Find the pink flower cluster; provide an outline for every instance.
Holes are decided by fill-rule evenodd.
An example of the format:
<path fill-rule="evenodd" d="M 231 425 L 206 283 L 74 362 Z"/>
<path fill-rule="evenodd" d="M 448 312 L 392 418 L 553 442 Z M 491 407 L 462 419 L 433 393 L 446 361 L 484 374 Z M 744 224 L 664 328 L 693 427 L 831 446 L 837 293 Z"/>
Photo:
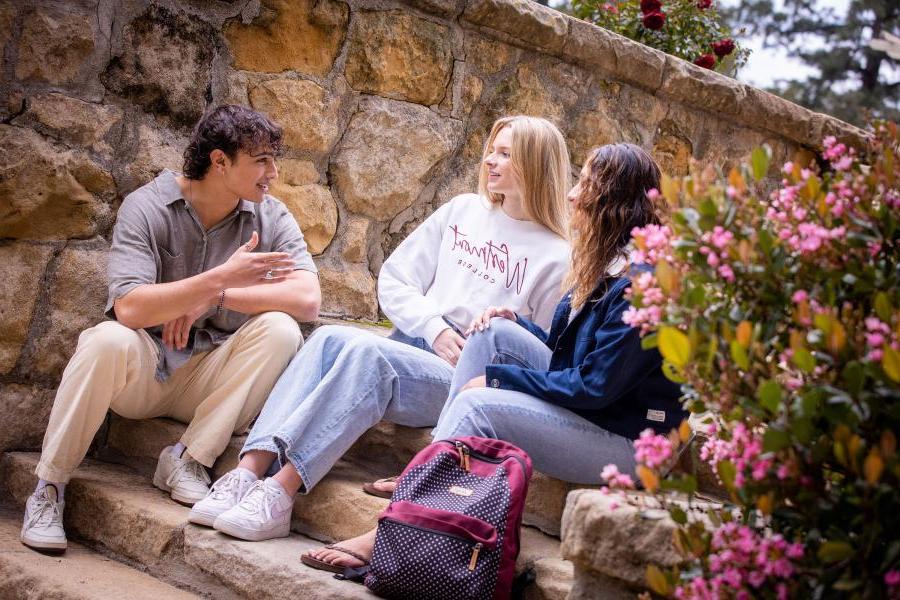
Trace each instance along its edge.
<path fill-rule="evenodd" d="M 883 322 L 876 317 L 867 317 L 865 321 L 866 332 L 865 336 L 868 349 L 866 359 L 876 362 L 882 360 L 883 356 L 883 349 L 886 344 L 896 351 L 900 351 L 900 343 L 893 334 L 888 324 Z"/>
<path fill-rule="evenodd" d="M 649 272 L 644 272 L 633 278 L 631 287 L 626 289 L 626 298 L 641 306 L 630 306 L 623 314 L 622 321 L 632 327 L 640 327 L 642 333 L 646 333 L 659 324 L 663 314 L 663 306 L 665 302 L 665 297 L 653 274 Z"/>
<path fill-rule="evenodd" d="M 655 433 L 652 429 L 648 428 L 641 432 L 640 436 L 633 443 L 635 450 L 635 458 L 638 463 L 642 464 L 651 469 L 655 469 L 664 465 L 674 454 L 672 442 L 666 436 Z"/>
<path fill-rule="evenodd" d="M 703 244 L 699 247 L 698 252 L 706 257 L 708 266 L 715 268 L 720 276 L 728 282 L 733 282 L 735 278 L 734 272 L 730 264 L 727 263 L 728 257 L 727 250 L 734 238 L 734 234 L 720 226 L 715 226 L 712 232 L 707 232 L 702 235 L 701 240 Z"/>
<path fill-rule="evenodd" d="M 631 232 L 632 239 L 635 247 L 631 256 L 631 261 L 636 264 L 645 263 L 654 265 L 662 259 L 672 261 L 670 244 L 672 233 L 671 229 L 665 225 L 648 224 L 644 227 L 635 227 Z"/>
<path fill-rule="evenodd" d="M 789 597 L 788 581 L 797 571 L 794 561 L 804 558 L 804 546 L 799 543 L 789 543 L 779 534 L 762 534 L 747 526 L 731 522 L 723 525 L 713 533 L 709 558 L 709 578 L 698 577 L 693 579 L 690 584 L 676 588 L 675 597 L 681 600 L 717 600 L 721 597 L 732 597 L 738 600 L 749 600 L 757 596 L 755 591 L 767 584 L 772 585 L 778 599 L 784 600 Z"/>
<path fill-rule="evenodd" d="M 731 439 L 727 440 L 720 437 L 712 437 L 705 442 L 700 450 L 700 458 L 708 462 L 715 472 L 719 463 L 723 461 L 731 461 L 736 468 L 735 487 L 742 488 L 746 482 L 746 476 L 748 472 L 753 480 L 758 481 L 762 480 L 773 465 L 773 459 L 769 457 L 761 457 L 762 451 L 762 436 L 752 431 L 744 423 L 736 423 L 731 430 Z"/>
<path fill-rule="evenodd" d="M 603 469 L 601 473 L 601 477 L 606 483 L 609 488 L 616 489 L 633 489 L 635 485 L 631 477 L 627 474 L 620 473 L 617 466 L 614 464 L 607 464 Z"/>
<path fill-rule="evenodd" d="M 791 249 L 802 254 L 813 254 L 820 250 L 826 242 L 843 239 L 846 235 L 846 228 L 842 226 L 831 228 L 824 227 L 820 224 L 808 221 L 807 218 L 812 216 L 808 210 L 798 201 L 801 184 L 791 185 L 785 180 L 784 187 L 773 193 L 766 214 L 767 219 L 777 225 L 778 229 L 777 234 L 779 239 L 787 243 Z M 801 177 L 807 179 L 811 175 L 807 170 L 803 170 Z M 793 169 L 792 163 L 786 163 L 784 170 Z M 833 205 L 832 211 L 836 210 Z"/>
<path fill-rule="evenodd" d="M 852 165 L 854 152 L 851 148 L 849 151 L 845 144 L 839 143 L 834 136 L 828 136 L 823 141 L 824 148 L 823 157 L 830 162 L 832 167 L 838 171 L 848 171 Z"/>

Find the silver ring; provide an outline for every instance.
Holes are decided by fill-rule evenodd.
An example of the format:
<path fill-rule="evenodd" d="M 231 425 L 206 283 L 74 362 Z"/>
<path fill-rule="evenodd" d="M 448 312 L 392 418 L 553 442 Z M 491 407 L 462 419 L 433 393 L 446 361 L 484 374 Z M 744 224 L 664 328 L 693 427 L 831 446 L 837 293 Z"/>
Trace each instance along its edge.
<path fill-rule="evenodd" d="M 263 278 L 267 280 L 271 280 L 275 278 L 272 270 L 268 270 Z"/>

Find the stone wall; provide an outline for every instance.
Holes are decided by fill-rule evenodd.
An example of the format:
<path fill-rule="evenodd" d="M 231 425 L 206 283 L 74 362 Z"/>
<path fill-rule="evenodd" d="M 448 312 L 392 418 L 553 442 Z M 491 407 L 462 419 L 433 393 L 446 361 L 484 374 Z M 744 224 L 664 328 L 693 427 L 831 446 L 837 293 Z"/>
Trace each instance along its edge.
<path fill-rule="evenodd" d="M 421 220 L 454 194 L 474 190 L 482 145 L 493 119 L 513 112 L 540 115 L 555 121 L 567 136 L 574 162 L 579 164 L 593 145 L 626 140 L 649 148 L 669 173 L 683 174 L 691 158 L 729 166 L 763 142 L 771 144 L 777 162 L 816 145 L 825 134 L 858 139 L 859 130 L 525 0 L 157 0 L 0 0 L 0 390 L 0 449 L 38 447 L 54 389 L 81 330 L 103 318 L 105 253 L 120 199 L 165 167 L 177 168 L 190 128 L 208 106 L 226 102 L 246 103 L 271 115 L 284 126 L 287 146 L 275 195 L 287 203 L 298 219 L 319 267 L 326 312 L 362 319 L 376 319 L 375 278 L 385 255 Z"/>

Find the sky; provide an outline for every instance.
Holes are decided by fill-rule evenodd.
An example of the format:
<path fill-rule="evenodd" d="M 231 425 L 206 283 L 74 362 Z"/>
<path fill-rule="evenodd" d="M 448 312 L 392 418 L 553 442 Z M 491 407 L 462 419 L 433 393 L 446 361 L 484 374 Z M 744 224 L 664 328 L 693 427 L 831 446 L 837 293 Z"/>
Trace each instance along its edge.
<path fill-rule="evenodd" d="M 741 40 L 752 52 L 747 63 L 738 74 L 737 79 L 756 87 L 764 88 L 769 86 L 777 79 L 801 79 L 815 71 L 796 59 L 791 58 L 784 50 L 771 48 L 767 49 L 761 48 L 761 39 L 752 38 Z M 846 10 L 850 0 L 818 0 L 817 4 L 821 7 L 831 7 L 842 15 Z M 723 5 L 732 6 L 737 4 L 737 0 L 720 0 Z"/>

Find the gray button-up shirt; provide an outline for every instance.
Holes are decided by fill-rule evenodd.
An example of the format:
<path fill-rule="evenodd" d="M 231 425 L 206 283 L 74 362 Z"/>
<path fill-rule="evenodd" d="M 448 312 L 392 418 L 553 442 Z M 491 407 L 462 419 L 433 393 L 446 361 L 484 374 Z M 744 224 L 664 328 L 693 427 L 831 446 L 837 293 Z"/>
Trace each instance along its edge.
<path fill-rule="evenodd" d="M 287 252 L 295 262 L 295 268 L 316 273 L 316 269 L 297 222 L 282 202 L 268 195 L 260 204 L 241 199 L 235 209 L 211 229 L 205 230 L 194 209 L 183 197 L 174 172 L 165 169 L 157 178 L 128 195 L 118 211 L 108 263 L 108 300 L 105 314 L 114 319 L 114 302 L 139 285 L 172 282 L 196 275 L 222 264 L 257 231 L 260 237 L 256 252 Z M 208 351 L 226 341 L 251 315 L 224 309 L 219 315 L 212 309 L 194 323 L 188 344 L 183 350 L 171 350 L 162 344 L 162 326 L 146 329 L 160 348 L 156 378 L 163 381 L 195 353 Z"/>

